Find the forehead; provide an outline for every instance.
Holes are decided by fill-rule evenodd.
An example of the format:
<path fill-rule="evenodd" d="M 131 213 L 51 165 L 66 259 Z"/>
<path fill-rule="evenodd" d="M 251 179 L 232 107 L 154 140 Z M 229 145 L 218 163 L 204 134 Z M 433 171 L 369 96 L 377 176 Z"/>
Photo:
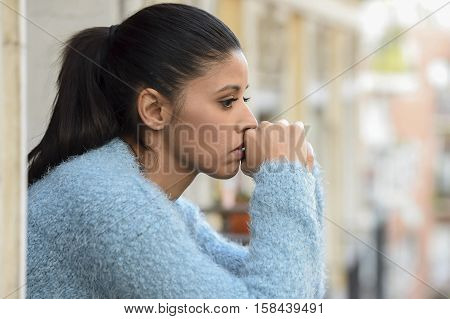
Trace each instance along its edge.
<path fill-rule="evenodd" d="M 215 64 L 202 76 L 192 80 L 188 86 L 193 90 L 200 89 L 204 92 L 210 93 L 214 93 L 226 85 L 235 84 L 245 88 L 248 80 L 248 66 L 247 61 L 244 55 L 241 51 L 233 51 L 230 57 L 222 62 Z"/>

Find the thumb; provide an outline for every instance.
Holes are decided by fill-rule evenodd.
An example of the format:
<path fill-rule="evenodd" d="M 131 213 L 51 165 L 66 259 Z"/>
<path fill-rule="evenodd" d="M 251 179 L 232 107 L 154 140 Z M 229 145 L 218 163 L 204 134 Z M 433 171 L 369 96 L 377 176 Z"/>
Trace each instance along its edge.
<path fill-rule="evenodd" d="M 252 177 L 252 173 L 249 169 L 245 157 L 241 160 L 241 164 L 240 168 L 242 172 L 246 175 L 250 177 Z"/>

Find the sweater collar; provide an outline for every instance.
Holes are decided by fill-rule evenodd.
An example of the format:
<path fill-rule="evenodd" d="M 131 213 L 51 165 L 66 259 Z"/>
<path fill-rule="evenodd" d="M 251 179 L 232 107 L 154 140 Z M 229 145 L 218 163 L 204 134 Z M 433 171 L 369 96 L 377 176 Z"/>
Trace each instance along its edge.
<path fill-rule="evenodd" d="M 137 173 L 141 173 L 141 165 L 137 159 L 129 144 L 119 137 L 115 137 L 107 143 L 102 147 L 107 153 L 111 152 L 111 155 L 118 159 L 118 164 L 134 171 Z"/>

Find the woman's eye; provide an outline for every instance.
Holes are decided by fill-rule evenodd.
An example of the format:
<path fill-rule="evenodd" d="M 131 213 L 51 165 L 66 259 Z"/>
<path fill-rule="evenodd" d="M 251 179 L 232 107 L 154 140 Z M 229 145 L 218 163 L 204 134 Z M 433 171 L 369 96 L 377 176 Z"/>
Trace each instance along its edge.
<path fill-rule="evenodd" d="M 234 102 L 238 100 L 238 98 L 235 98 L 226 100 L 220 102 L 223 106 L 227 108 L 231 108 L 233 102 Z M 243 98 L 244 102 L 248 102 L 250 99 L 250 97 L 247 98 L 245 97 Z"/>
<path fill-rule="evenodd" d="M 224 107 L 229 108 L 233 105 L 231 104 L 239 99 L 235 98 L 234 99 L 230 99 L 226 100 L 220 102 Z"/>

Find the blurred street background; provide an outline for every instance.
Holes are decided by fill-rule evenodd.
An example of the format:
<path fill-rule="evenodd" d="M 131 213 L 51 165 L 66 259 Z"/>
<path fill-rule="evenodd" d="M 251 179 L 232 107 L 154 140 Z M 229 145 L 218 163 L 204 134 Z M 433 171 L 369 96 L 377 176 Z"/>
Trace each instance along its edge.
<path fill-rule="evenodd" d="M 324 170 L 326 199 L 325 224 L 329 278 L 328 298 L 447 298 L 450 294 L 450 6 L 447 0 L 313 0 L 192 0 L 179 2 L 197 6 L 210 12 L 224 21 L 240 39 L 249 65 L 249 105 L 258 120 L 301 120 L 310 127 L 307 135 Z M 23 161 L 9 153 L 10 148 L 23 143 L 22 156 L 38 143 L 48 123 L 59 65 L 58 56 L 62 43 L 74 32 L 92 26 L 108 26 L 119 22 L 142 7 L 163 1 L 124 0 L 70 1 L 44 0 L 24 1 L 0 1 L 2 45 L 0 66 L 2 139 L 0 186 L 3 198 L 0 232 L 0 279 L 16 282 L 21 275 L 21 253 L 8 251 L 5 247 L 24 247 L 15 242 L 9 246 L 5 236 L 8 225 L 23 225 L 23 220 L 17 220 L 9 209 L 21 209 L 7 200 L 23 199 L 16 176 L 23 176 Z M 248 243 L 248 201 L 255 183 L 240 172 L 230 180 L 215 180 L 201 173 L 184 194 L 203 208 L 210 224 L 226 236 L 244 244 Z M 27 126 L 11 141 L 7 140 L 11 125 Z M 11 63 L 21 66 L 8 73 Z M 10 10 L 14 7 L 23 17 Z M 10 25 L 20 25 L 19 31 Z"/>

